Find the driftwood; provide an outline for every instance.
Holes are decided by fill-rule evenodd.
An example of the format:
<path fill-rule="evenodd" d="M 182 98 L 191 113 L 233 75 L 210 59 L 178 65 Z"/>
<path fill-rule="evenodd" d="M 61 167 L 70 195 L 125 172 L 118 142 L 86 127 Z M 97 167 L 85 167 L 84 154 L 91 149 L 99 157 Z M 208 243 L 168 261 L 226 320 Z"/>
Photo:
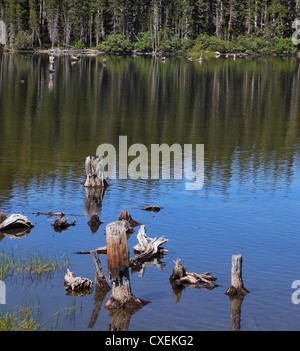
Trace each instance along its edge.
<path fill-rule="evenodd" d="M 163 236 L 158 239 L 154 238 L 154 239 L 147 237 L 145 226 L 142 224 L 138 232 L 137 237 L 139 244 L 134 247 L 134 252 L 138 253 L 134 258 L 130 260 L 130 265 L 133 266 L 139 265 L 154 258 L 167 251 L 169 251 L 165 249 L 160 247 L 160 246 L 168 241 L 168 239 L 165 239 Z"/>
<path fill-rule="evenodd" d="M 243 282 L 242 275 L 242 255 L 233 255 L 232 258 L 231 280 L 231 286 L 227 289 L 226 294 L 232 297 L 239 296 L 244 296 L 248 294 L 249 292 L 245 287 Z"/>
<path fill-rule="evenodd" d="M 28 228 L 33 228 L 34 226 L 28 219 L 27 217 L 20 214 L 11 214 L 5 219 L 3 221 L 0 225 L 0 231 L 4 231 L 17 229 Z M 3 216 L 2 214 L 2 218 L 4 218 Z"/>
<path fill-rule="evenodd" d="M 129 309 L 133 311 L 137 311 L 149 302 L 146 302 L 136 297 L 132 294 L 129 276 L 129 253 L 127 241 L 127 237 L 125 225 L 123 221 L 117 221 L 107 225 L 106 230 L 107 252 L 107 261 L 108 275 L 109 279 L 112 284 L 112 294 L 110 298 L 106 303 L 105 308 L 110 309 Z"/>
<path fill-rule="evenodd" d="M 107 180 L 105 176 L 103 161 L 103 157 L 101 156 L 100 156 L 96 158 L 88 156 L 86 159 L 85 164 L 86 176 L 86 180 L 84 184 L 84 187 L 93 188 L 99 188 L 108 186 L 108 184 Z"/>
<path fill-rule="evenodd" d="M 51 217 L 55 217 L 53 216 L 60 217 L 64 217 L 65 215 L 65 213 L 63 212 L 54 212 L 50 211 L 46 212 L 40 212 L 38 211 L 33 213 L 37 215 L 37 216 L 41 215 L 45 215 Z"/>
<path fill-rule="evenodd" d="M 160 207 L 155 205 L 153 206 L 147 206 L 142 208 L 142 210 L 155 212 L 156 213 L 160 211 L 163 207 Z"/>
<path fill-rule="evenodd" d="M 176 286 L 179 287 L 193 286 L 197 286 L 201 285 L 207 288 L 211 289 L 217 286 L 215 282 L 217 278 L 214 277 L 208 272 L 202 274 L 192 273 L 188 273 L 184 267 L 182 266 L 181 261 L 180 259 L 177 259 L 174 266 L 172 273 L 170 277 L 170 282 Z"/>
<path fill-rule="evenodd" d="M 93 283 L 90 279 L 80 277 L 76 277 L 74 273 L 69 271 L 67 268 L 67 272 L 64 277 L 64 287 L 66 291 L 77 292 L 83 291 L 86 290 L 91 290 L 93 287 Z"/>
<path fill-rule="evenodd" d="M 64 230 L 65 230 L 71 226 L 75 226 L 76 221 L 74 220 L 70 223 L 68 223 L 68 218 L 62 219 L 64 218 L 61 218 L 57 219 L 52 223 L 51 224 L 53 227 L 55 231 L 60 232 Z"/>

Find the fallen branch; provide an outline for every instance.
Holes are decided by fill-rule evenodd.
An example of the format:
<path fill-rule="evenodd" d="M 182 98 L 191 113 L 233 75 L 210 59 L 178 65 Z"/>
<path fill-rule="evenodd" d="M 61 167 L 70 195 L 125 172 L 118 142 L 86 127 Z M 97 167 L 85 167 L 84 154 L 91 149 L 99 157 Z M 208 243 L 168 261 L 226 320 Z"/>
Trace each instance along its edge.
<path fill-rule="evenodd" d="M 51 217 L 57 216 L 58 217 L 64 217 L 65 215 L 65 213 L 63 212 L 54 212 L 50 211 L 46 212 L 38 212 L 40 211 L 32 213 L 37 215 L 37 216 L 41 215 L 45 215 Z"/>
<path fill-rule="evenodd" d="M 139 242 L 139 244 L 134 247 L 134 251 L 138 253 L 134 258 L 130 260 L 130 265 L 133 266 L 139 265 L 143 263 L 152 259 L 153 258 L 158 256 L 164 252 L 169 251 L 165 249 L 160 247 L 160 246 L 168 241 L 168 239 L 165 239 L 164 236 L 163 236 L 158 239 L 154 238 L 154 239 L 147 237 L 145 227 L 146 226 L 142 225 L 139 230 L 137 236 L 137 238 Z"/>
<path fill-rule="evenodd" d="M 180 259 L 177 259 L 174 266 L 172 273 L 170 277 L 170 282 L 178 287 L 193 286 L 203 285 L 205 287 L 211 289 L 217 286 L 215 282 L 217 278 L 214 277 L 208 272 L 202 274 L 192 273 L 187 272 L 185 268 L 182 266 L 181 261 Z"/>
<path fill-rule="evenodd" d="M 94 250 L 86 251 L 81 251 L 73 252 L 76 254 L 91 254 L 92 251 L 94 251 L 98 254 L 107 254 L 107 246 L 102 246 L 104 247 L 100 247 Z"/>

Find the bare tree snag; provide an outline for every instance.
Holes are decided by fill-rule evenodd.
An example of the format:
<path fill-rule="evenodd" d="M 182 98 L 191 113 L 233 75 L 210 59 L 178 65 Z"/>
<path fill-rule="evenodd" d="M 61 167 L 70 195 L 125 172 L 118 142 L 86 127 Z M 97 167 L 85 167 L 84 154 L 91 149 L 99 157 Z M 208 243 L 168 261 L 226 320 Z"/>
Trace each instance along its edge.
<path fill-rule="evenodd" d="M 133 266 L 139 265 L 154 258 L 167 251 L 169 251 L 165 249 L 160 247 L 160 246 L 168 241 L 168 239 L 165 239 L 163 236 L 158 239 L 154 238 L 154 239 L 148 237 L 146 233 L 145 225 L 141 225 L 141 226 L 138 232 L 137 237 L 139 244 L 134 247 L 134 251 L 138 253 L 134 258 L 130 260 L 130 265 Z"/>
<path fill-rule="evenodd" d="M 233 255 L 232 258 L 231 280 L 231 286 L 227 289 L 226 294 L 233 297 L 234 296 L 244 296 L 250 292 L 244 287 L 244 285 L 242 277 L 242 255 Z"/>
<path fill-rule="evenodd" d="M 98 289 L 108 291 L 111 289 L 103 272 L 98 254 L 96 250 L 94 250 L 89 253 L 91 254 L 94 264 L 94 265 L 96 272 L 95 279 L 96 289 Z"/>
<path fill-rule="evenodd" d="M 207 272 L 202 274 L 192 273 L 188 273 L 184 267 L 182 266 L 181 261 L 180 259 L 177 259 L 174 266 L 172 273 L 170 277 L 170 282 L 176 286 L 179 287 L 193 286 L 197 286 L 201 285 L 205 287 L 205 288 L 212 289 L 217 286 L 214 281 L 218 280 L 210 274 L 212 273 Z"/>
<path fill-rule="evenodd" d="M 68 223 L 68 218 L 60 218 L 58 219 L 57 219 L 52 223 L 51 224 L 56 232 L 60 232 L 64 230 L 65 230 L 71 226 L 75 226 L 76 221 L 74 220 L 70 223 Z"/>
<path fill-rule="evenodd" d="M 32 228 L 34 227 L 32 223 L 29 221 L 27 217 L 20 214 L 11 214 L 5 219 L 3 221 L 0 225 L 0 231 L 4 231 L 17 229 L 28 228 Z M 3 216 L 2 214 L 2 218 L 4 218 Z"/>
<path fill-rule="evenodd" d="M 78 292 L 79 291 L 89 290 L 93 288 L 93 282 L 90 280 L 86 278 L 76 277 L 74 273 L 69 271 L 67 268 L 67 272 L 64 277 L 64 287 L 66 291 Z"/>
<path fill-rule="evenodd" d="M 103 161 L 103 157 L 101 156 L 100 156 L 96 158 L 88 156 L 86 159 L 85 163 L 86 175 L 86 180 L 84 184 L 84 187 L 93 188 L 100 188 L 108 186 L 108 183 L 105 176 Z"/>
<path fill-rule="evenodd" d="M 123 221 L 117 221 L 107 225 L 106 230 L 107 252 L 107 261 L 108 275 L 109 279 L 112 284 L 112 295 L 104 307 L 110 309 L 116 309 L 125 308 L 137 310 L 144 306 L 147 302 L 143 301 L 132 295 L 129 277 L 129 253 L 127 241 L 126 227 Z"/>

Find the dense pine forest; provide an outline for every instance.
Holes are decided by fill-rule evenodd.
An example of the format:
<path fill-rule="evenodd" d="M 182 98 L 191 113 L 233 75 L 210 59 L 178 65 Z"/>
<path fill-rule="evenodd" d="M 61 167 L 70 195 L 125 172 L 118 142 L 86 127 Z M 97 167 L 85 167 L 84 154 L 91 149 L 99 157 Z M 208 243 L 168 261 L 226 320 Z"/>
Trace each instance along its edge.
<path fill-rule="evenodd" d="M 295 19 L 300 18 L 300 0 L 211 0 L 77 0 L 0 0 L 0 17 L 6 25 L 6 44 L 2 48 L 11 49 L 56 48 L 67 49 L 79 49 L 90 48 L 108 51 L 176 52 L 191 52 L 206 49 L 227 52 L 244 51 L 252 53 L 265 53 L 269 52 L 288 53 L 297 51 L 297 46 L 292 43 L 291 38 L 292 34 L 295 30 L 293 23 Z"/>

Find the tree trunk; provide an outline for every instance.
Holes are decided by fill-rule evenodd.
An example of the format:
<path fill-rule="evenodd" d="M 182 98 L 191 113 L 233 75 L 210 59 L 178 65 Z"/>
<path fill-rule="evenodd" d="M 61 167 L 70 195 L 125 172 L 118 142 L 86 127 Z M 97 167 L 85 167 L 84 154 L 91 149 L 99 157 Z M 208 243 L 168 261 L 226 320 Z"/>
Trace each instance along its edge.
<path fill-rule="evenodd" d="M 107 252 L 107 259 L 108 275 L 109 279 L 112 284 L 112 295 L 104 307 L 110 309 L 128 308 L 133 310 L 137 310 L 144 306 L 147 302 L 141 300 L 132 295 L 129 277 L 129 253 L 127 241 L 127 237 L 125 223 L 122 221 L 118 221 L 107 225 L 106 230 Z"/>
<path fill-rule="evenodd" d="M 244 286 L 243 280 L 242 277 L 242 255 L 236 255 L 232 256 L 232 261 L 231 280 L 231 284 L 229 288 L 227 289 L 226 294 L 230 296 L 243 296 L 249 293 L 249 292 Z"/>

